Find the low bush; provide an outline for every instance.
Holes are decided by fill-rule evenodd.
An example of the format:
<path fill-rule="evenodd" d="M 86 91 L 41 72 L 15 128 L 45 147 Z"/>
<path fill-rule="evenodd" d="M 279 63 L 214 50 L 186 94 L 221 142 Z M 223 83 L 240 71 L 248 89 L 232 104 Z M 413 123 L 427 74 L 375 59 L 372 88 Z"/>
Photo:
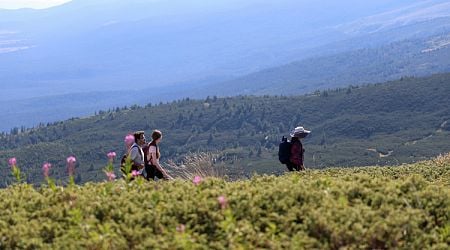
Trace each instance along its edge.
<path fill-rule="evenodd" d="M 18 248 L 23 249 L 252 249 L 256 248 L 283 249 L 448 249 L 450 242 L 450 162 L 443 159 L 395 167 L 382 167 L 343 169 L 334 169 L 287 174 L 283 176 L 256 176 L 249 180 L 230 182 L 217 178 L 208 178 L 195 182 L 180 180 L 164 182 L 153 182 L 135 181 L 128 183 L 122 180 L 79 186 L 73 184 L 66 187 L 56 186 L 36 188 L 26 184 L 16 184 L 0 191 L 0 249 Z"/>

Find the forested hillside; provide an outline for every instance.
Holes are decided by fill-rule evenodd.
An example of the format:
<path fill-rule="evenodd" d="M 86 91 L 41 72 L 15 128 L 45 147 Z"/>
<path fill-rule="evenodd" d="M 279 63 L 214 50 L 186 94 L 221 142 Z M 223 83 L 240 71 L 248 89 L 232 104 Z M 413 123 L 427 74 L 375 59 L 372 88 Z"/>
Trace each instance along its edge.
<path fill-rule="evenodd" d="M 80 182 L 103 179 L 102 169 L 106 163 L 106 152 L 115 151 L 120 155 L 124 151 L 123 138 L 128 133 L 142 129 L 149 133 L 154 129 L 162 129 L 164 136 L 161 148 L 164 161 L 171 159 L 179 160 L 191 152 L 213 151 L 218 153 L 227 163 L 229 174 L 237 178 L 248 176 L 254 172 L 265 173 L 281 173 L 285 168 L 277 162 L 277 150 L 279 139 L 295 126 L 300 124 L 313 131 L 310 137 L 305 140 L 306 156 L 306 167 L 319 168 L 334 166 L 353 166 L 397 164 L 422 160 L 450 150 L 450 101 L 450 73 L 424 78 L 406 78 L 388 83 L 318 92 L 303 96 L 277 96 L 221 98 L 210 97 L 204 100 L 184 100 L 171 103 L 144 107 L 135 106 L 102 111 L 96 116 L 80 119 L 76 118 L 28 130 L 18 130 L 11 134 L 1 134 L 0 139 L 0 158 L 2 187 L 11 179 L 7 162 L 8 157 L 17 157 L 19 165 L 28 176 L 28 182 L 41 182 L 41 166 L 44 160 L 54 164 L 55 177 L 66 177 L 65 156 L 72 155 L 77 157 L 76 179 Z"/>
<path fill-rule="evenodd" d="M 74 0 L 69 3 L 46 10 L 0 10 L 0 110 L 3 120 L 0 124 L 0 133 L 22 125 L 29 127 L 45 122 L 52 122 L 69 119 L 70 117 L 92 115 L 93 111 L 118 106 L 164 102 L 190 97 L 253 95 L 270 94 L 303 94 L 316 90 L 392 80 L 405 76 L 421 77 L 450 71 L 449 59 L 450 5 L 446 0 L 417 1 L 413 0 L 334 1 L 326 0 L 217 0 L 213 1 L 191 0 L 153 1 L 131 0 Z"/>
<path fill-rule="evenodd" d="M 186 97 L 197 98 L 206 98 L 206 96 L 224 96 L 278 94 L 289 95 L 294 94 L 298 95 L 308 93 L 320 89 L 335 88 L 344 86 L 386 81 L 398 79 L 404 76 L 428 76 L 438 73 L 450 72 L 450 29 L 441 34 L 421 39 L 404 40 L 380 47 L 373 48 L 368 45 L 366 49 L 352 49 L 361 47 L 362 40 L 347 41 L 341 45 L 337 44 L 322 48 L 316 51 L 328 51 L 329 56 L 311 56 L 303 55 L 306 59 L 285 65 L 256 72 L 252 74 L 237 78 L 233 77 L 227 81 L 217 78 L 212 78 L 201 81 L 187 81 L 182 85 L 148 88 L 141 90 L 133 89 L 118 91 L 113 91 L 109 88 L 103 88 L 102 91 L 96 92 L 49 96 L 24 100 L 9 100 L 0 98 L 0 113 L 4 114 L 5 122 L 0 124 L 0 131 L 9 131 L 15 125 L 33 125 L 43 121 L 50 122 L 68 119 L 73 116 L 81 116 L 93 113 L 95 109 L 102 109 L 111 107 L 137 104 L 144 105 L 149 102 L 156 103 L 181 99 Z M 126 79 L 126 83 L 133 82 L 133 79 Z M 346 52 L 336 53 L 332 49 Z M 10 97 L 18 97 L 10 93 Z"/>

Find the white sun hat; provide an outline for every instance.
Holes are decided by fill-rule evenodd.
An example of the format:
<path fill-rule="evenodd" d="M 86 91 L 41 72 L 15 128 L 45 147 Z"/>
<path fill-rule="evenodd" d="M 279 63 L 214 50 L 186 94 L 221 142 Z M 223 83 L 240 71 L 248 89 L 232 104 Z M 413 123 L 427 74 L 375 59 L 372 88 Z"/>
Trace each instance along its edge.
<path fill-rule="evenodd" d="M 305 127 L 300 126 L 298 127 L 296 127 L 290 134 L 291 137 L 301 137 L 301 138 L 305 137 L 310 133 L 312 132 L 303 128 Z"/>

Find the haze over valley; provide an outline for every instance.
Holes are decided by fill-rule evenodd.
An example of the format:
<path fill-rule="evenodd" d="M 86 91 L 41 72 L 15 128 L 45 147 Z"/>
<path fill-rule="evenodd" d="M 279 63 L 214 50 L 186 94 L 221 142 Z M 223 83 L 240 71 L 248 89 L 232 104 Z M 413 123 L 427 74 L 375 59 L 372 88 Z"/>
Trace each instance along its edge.
<path fill-rule="evenodd" d="M 338 1 L 264 1 L 260 0 L 238 1 L 163 0 L 157 1 L 75 0 L 65 4 L 44 10 L 25 9 L 0 11 L 0 111 L 3 117 L 0 130 L 5 131 L 21 126 L 32 127 L 41 122 L 45 123 L 80 116 L 92 115 L 95 111 L 127 105 L 165 102 L 186 97 L 199 98 L 215 95 L 303 94 L 323 89 L 398 79 L 403 76 L 423 76 L 449 71 L 449 65 L 450 3 L 446 1 L 356 1 L 352 0 Z"/>

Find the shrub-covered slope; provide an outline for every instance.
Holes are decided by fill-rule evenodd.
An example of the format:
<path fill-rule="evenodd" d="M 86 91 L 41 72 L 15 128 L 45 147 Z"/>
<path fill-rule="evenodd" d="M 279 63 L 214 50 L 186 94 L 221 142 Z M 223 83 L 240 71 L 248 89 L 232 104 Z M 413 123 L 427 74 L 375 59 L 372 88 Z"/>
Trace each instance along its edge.
<path fill-rule="evenodd" d="M 154 129 L 162 130 L 164 137 L 161 146 L 163 161 L 182 158 L 190 152 L 217 151 L 227 159 L 230 168 L 236 168 L 229 172 L 240 177 L 254 173 L 280 173 L 286 169 L 277 162 L 278 143 L 282 135 L 287 135 L 292 128 L 300 124 L 313 131 L 305 141 L 307 167 L 319 168 L 337 166 L 391 165 L 419 161 L 450 151 L 450 73 L 424 78 L 405 78 L 397 81 L 362 87 L 351 87 L 334 91 L 318 92 L 312 95 L 281 97 L 272 96 L 258 97 L 211 98 L 204 100 L 186 100 L 156 106 L 134 107 L 101 112 L 96 116 L 59 122 L 24 132 L 16 131 L 12 134 L 0 136 L 0 186 L 4 186 L 5 180 L 10 177 L 7 162 L 9 157 L 17 157 L 19 166 L 27 173 L 29 182 L 41 182 L 41 166 L 46 160 L 53 164 L 58 177 L 66 175 L 64 158 L 69 155 L 76 155 L 78 162 L 77 179 L 83 182 L 102 179 L 106 153 L 113 150 L 120 155 L 124 151 L 123 138 L 127 133 L 144 129 L 148 134 Z"/>
<path fill-rule="evenodd" d="M 16 185 L 0 191 L 0 249 L 15 248 L 40 249 L 156 249 L 249 249 L 256 248 L 279 249 L 336 249 L 340 248 L 361 249 L 448 249 L 450 241 L 450 162 L 448 154 L 447 158 L 396 167 L 379 167 L 319 170 L 289 174 L 282 176 L 258 176 L 246 181 L 229 182 L 219 179 L 207 179 L 197 185 L 191 182 L 181 181 L 141 183 L 136 181 L 128 184 L 122 181 L 64 187 L 35 189 L 28 185 Z"/>

